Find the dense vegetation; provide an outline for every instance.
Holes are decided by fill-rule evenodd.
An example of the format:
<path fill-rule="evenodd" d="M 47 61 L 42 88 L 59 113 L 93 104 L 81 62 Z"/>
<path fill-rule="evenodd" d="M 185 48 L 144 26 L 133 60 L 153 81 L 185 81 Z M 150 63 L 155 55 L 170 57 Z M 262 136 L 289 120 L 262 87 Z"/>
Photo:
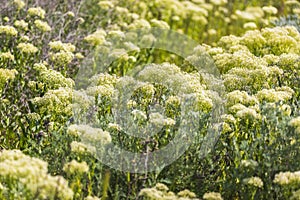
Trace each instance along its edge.
<path fill-rule="evenodd" d="M 300 199 L 300 16 L 300 2 L 295 0 L 264 1 L 204 0 L 53 0 L 49 1 L 29 0 L 4 0 L 0 6 L 0 199 L 8 200 L 23 199 L 103 199 L 207 199 L 211 200 L 232 199 Z M 174 157 L 178 158 L 162 166 L 157 163 L 139 163 L 139 157 L 115 159 L 114 145 L 147 158 L 160 149 L 167 147 L 169 143 L 175 144 L 175 153 L 167 152 L 165 162 Z M 135 169 L 129 168 L 136 162 Z M 166 49 L 155 48 L 161 45 Z"/>

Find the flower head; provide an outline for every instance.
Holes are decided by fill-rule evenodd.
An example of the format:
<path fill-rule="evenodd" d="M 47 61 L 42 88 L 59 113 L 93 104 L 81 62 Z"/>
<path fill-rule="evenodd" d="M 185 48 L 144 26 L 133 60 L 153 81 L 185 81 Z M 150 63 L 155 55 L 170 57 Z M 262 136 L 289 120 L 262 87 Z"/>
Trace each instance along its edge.
<path fill-rule="evenodd" d="M 51 27 L 49 26 L 47 22 L 42 21 L 38 19 L 34 21 L 34 23 L 37 28 L 38 29 L 43 32 L 47 32 L 51 31 Z"/>
<path fill-rule="evenodd" d="M 281 172 L 275 175 L 275 177 L 273 181 L 275 183 L 282 185 L 287 185 L 295 183 L 300 183 L 300 171 L 295 171 L 297 172 Z"/>
<path fill-rule="evenodd" d="M 207 192 L 209 193 L 205 193 L 203 196 L 203 199 L 208 200 L 223 200 L 223 199 L 220 193 L 214 192 Z"/>
<path fill-rule="evenodd" d="M 28 43 L 19 43 L 17 46 L 17 47 L 22 53 L 29 54 L 33 54 L 37 52 L 38 52 L 38 48 L 33 45 L 34 44 Z"/>
<path fill-rule="evenodd" d="M 72 161 L 65 164 L 63 168 L 64 171 L 69 174 L 80 174 L 87 173 L 89 170 L 89 168 L 86 162 L 80 162 L 82 163 L 75 161 L 77 160 L 72 160 Z"/>
<path fill-rule="evenodd" d="M 84 40 L 91 44 L 95 46 L 100 45 L 102 45 L 106 40 L 105 38 L 107 34 L 106 33 L 104 30 L 101 29 L 85 37 Z"/>
<path fill-rule="evenodd" d="M 19 11 L 20 10 L 25 7 L 25 2 L 21 0 L 14 0 L 13 3 L 16 7 Z"/>
<path fill-rule="evenodd" d="M 263 181 L 258 177 L 253 177 L 249 178 L 243 179 L 243 182 L 248 185 L 253 185 L 251 186 L 262 188 L 263 186 Z"/>
<path fill-rule="evenodd" d="M 105 1 L 101 0 L 98 4 L 100 8 L 104 10 L 108 10 L 114 7 L 114 4 L 110 1 Z"/>
<path fill-rule="evenodd" d="M 73 199 L 73 191 L 68 187 L 68 183 L 63 177 L 59 176 L 52 176 L 48 174 L 47 167 L 47 163 L 39 159 L 27 156 L 18 150 L 2 150 L 0 153 L 0 175 L 3 177 L 12 178 L 16 181 L 18 186 L 21 185 L 32 195 L 36 195 L 36 198 L 41 199 L 55 199 L 53 198 L 70 200 Z"/>
<path fill-rule="evenodd" d="M 17 20 L 14 22 L 14 26 L 20 29 L 27 30 L 28 28 L 28 23 L 23 20 Z"/>
<path fill-rule="evenodd" d="M 51 27 L 47 24 L 49 23 L 39 20 L 35 20 L 34 23 L 37 28 L 41 31 L 43 32 L 47 32 L 51 31 Z"/>
<path fill-rule="evenodd" d="M 13 26 L 5 25 L 6 26 L 1 25 L 0 28 L 0 34 L 4 34 L 10 36 L 15 36 L 19 33 L 18 32 Z"/>
<path fill-rule="evenodd" d="M 1 92 L 5 84 L 8 80 L 12 80 L 14 79 L 16 74 L 17 74 L 17 71 L 15 70 L 4 69 L 0 68 L 0 92 Z"/>
<path fill-rule="evenodd" d="M 261 8 L 263 9 L 262 10 L 266 13 L 272 15 L 276 15 L 278 11 L 276 7 L 270 6 L 265 6 Z"/>
<path fill-rule="evenodd" d="M 39 17 L 39 18 L 43 19 L 45 18 L 45 14 L 46 14 L 45 10 L 44 10 L 40 7 L 31 7 L 33 8 L 29 8 L 27 12 L 29 16 L 35 17 Z"/>
<path fill-rule="evenodd" d="M 0 52 L 0 59 L 3 60 L 10 61 L 14 61 L 14 55 L 9 52 Z"/>
<path fill-rule="evenodd" d="M 62 51 L 71 52 L 75 52 L 76 48 L 73 44 L 69 43 L 64 43 L 60 41 L 52 41 L 54 42 L 50 42 L 49 45 L 51 50 L 54 51 L 58 52 L 62 50 Z"/>

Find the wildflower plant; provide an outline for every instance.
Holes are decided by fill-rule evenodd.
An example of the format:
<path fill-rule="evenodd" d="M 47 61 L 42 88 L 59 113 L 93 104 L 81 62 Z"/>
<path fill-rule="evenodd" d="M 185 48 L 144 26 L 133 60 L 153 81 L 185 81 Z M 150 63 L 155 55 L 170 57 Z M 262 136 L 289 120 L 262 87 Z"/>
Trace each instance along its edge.
<path fill-rule="evenodd" d="M 0 199 L 199 199 L 299 199 L 300 194 L 299 175 L 299 115 L 300 82 L 299 75 L 300 34 L 299 29 L 299 2 L 294 0 L 284 1 L 261 1 L 255 0 L 243 2 L 228 0 L 148 0 L 111 0 L 77 0 L 62 1 L 4 0 L 0 7 Z"/>

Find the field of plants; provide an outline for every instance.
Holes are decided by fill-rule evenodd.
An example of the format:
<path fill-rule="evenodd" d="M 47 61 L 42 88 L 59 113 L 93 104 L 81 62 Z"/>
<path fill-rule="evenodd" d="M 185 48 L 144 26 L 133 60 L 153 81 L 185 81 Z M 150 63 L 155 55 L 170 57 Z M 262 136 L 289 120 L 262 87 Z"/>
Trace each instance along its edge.
<path fill-rule="evenodd" d="M 117 200 L 121 199 L 170 200 L 227 200 L 287 199 L 300 200 L 300 0 L 68 0 L 1 0 L 0 7 L 0 200 Z"/>

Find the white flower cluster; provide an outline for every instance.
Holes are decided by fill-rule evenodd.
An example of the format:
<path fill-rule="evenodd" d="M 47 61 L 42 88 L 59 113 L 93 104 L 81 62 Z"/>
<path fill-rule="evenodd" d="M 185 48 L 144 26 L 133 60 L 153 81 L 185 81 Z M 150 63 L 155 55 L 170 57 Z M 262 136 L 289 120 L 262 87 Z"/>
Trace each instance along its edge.
<path fill-rule="evenodd" d="M 293 119 L 289 122 L 289 125 L 294 127 L 296 130 L 296 132 L 300 134 L 300 116 L 298 117 L 297 117 Z"/>
<path fill-rule="evenodd" d="M 17 74 L 17 71 L 15 70 L 4 69 L 0 68 L 0 92 L 1 92 L 3 88 L 5 85 L 5 84 L 8 80 L 12 80 L 14 79 L 16 74 Z"/>
<path fill-rule="evenodd" d="M 16 7 L 19 11 L 20 10 L 25 7 L 25 2 L 21 0 L 14 0 L 13 3 Z"/>
<path fill-rule="evenodd" d="M 7 51 L 9 52 L 0 52 L 0 60 L 7 61 L 14 61 L 14 59 L 15 59 L 13 54 L 10 53 L 12 52 Z"/>
<path fill-rule="evenodd" d="M 239 103 L 248 106 L 253 106 L 257 104 L 258 104 L 258 99 L 254 96 L 249 95 L 247 92 L 243 91 L 236 90 L 226 94 L 227 100 L 227 106 L 229 106 L 229 107 Z"/>
<path fill-rule="evenodd" d="M 114 92 L 114 87 L 118 81 L 118 77 L 117 79 L 116 75 L 102 74 L 102 73 L 92 77 L 89 81 L 90 83 L 89 87 L 86 90 L 86 94 L 88 95 L 96 98 L 101 97 L 111 97 Z"/>
<path fill-rule="evenodd" d="M 68 129 L 68 133 L 71 135 L 79 136 L 85 141 L 92 145 L 96 144 L 97 146 L 102 145 L 109 144 L 111 141 L 112 140 L 109 132 L 103 130 L 99 128 L 94 128 L 90 126 L 86 125 L 70 125 Z"/>
<path fill-rule="evenodd" d="M 96 148 L 90 145 L 82 143 L 82 142 L 73 141 L 70 145 L 72 153 L 73 152 L 79 154 L 95 154 L 96 152 Z"/>
<path fill-rule="evenodd" d="M 243 181 L 245 184 L 260 188 L 264 187 L 263 186 L 263 180 L 262 182 L 261 178 L 257 177 L 253 177 L 249 178 L 243 179 Z"/>
<path fill-rule="evenodd" d="M 50 42 L 49 45 L 51 50 L 56 52 L 63 51 L 70 52 L 74 52 L 76 51 L 76 47 L 73 44 L 69 43 L 64 43 L 60 41 L 52 41 L 54 42 Z"/>
<path fill-rule="evenodd" d="M 69 88 L 58 88 L 60 89 L 53 90 L 49 90 L 45 93 L 43 97 L 35 97 L 35 98 L 31 100 L 33 104 L 37 106 L 40 114 L 47 114 L 51 113 L 51 117 L 57 120 L 56 117 L 71 116 L 72 114 L 72 103 L 71 105 L 72 99 L 72 90 Z"/>
<path fill-rule="evenodd" d="M 164 21 L 155 19 L 152 19 L 150 22 L 152 27 L 157 27 L 163 29 L 170 29 L 170 28 L 169 24 Z"/>
<path fill-rule="evenodd" d="M 73 44 L 69 43 L 64 43 L 60 41 L 54 41 L 49 43 L 50 48 L 51 52 L 49 53 L 50 57 L 50 58 L 55 64 L 59 66 L 63 66 L 67 65 L 71 63 L 75 57 L 74 52 L 76 51 L 76 47 Z"/>
<path fill-rule="evenodd" d="M 244 11 L 240 10 L 236 10 L 235 14 L 239 20 L 240 19 L 250 21 L 256 21 L 260 19 L 261 18 L 263 18 L 264 14 L 264 12 L 262 8 L 260 7 L 247 7 Z"/>
<path fill-rule="evenodd" d="M 256 97 L 258 101 L 262 102 L 263 101 L 271 102 L 286 101 L 291 99 L 294 93 L 290 90 L 277 88 L 280 84 L 278 82 L 278 78 L 284 74 L 289 73 L 286 77 L 293 77 L 293 73 L 298 73 L 300 65 L 299 61 L 300 43 L 300 35 L 294 27 L 287 26 L 285 27 L 265 28 L 261 30 L 247 31 L 242 37 L 232 36 L 225 36 L 220 39 L 219 44 L 222 47 L 214 48 L 216 47 L 205 46 L 206 51 L 211 55 L 214 60 L 217 67 L 222 75 L 226 89 L 229 92 L 237 90 L 246 91 L 252 93 L 257 93 Z"/>
<path fill-rule="evenodd" d="M 291 88 L 287 87 L 280 87 L 282 88 L 270 89 L 264 89 L 258 92 L 256 95 L 259 101 L 261 102 L 265 101 L 270 102 L 274 102 L 283 101 L 283 102 L 287 101 L 291 99 L 294 93 L 294 92 Z"/>
<path fill-rule="evenodd" d="M 287 185 L 296 183 L 300 183 L 300 171 L 295 171 L 297 172 L 281 172 L 275 175 L 274 182 L 275 183 L 282 185 Z"/>
<path fill-rule="evenodd" d="M 155 112 L 157 113 L 152 113 L 149 115 L 149 119 L 150 123 L 151 123 L 157 126 L 163 126 L 161 125 L 167 126 L 171 126 L 175 125 L 175 120 L 174 120 L 170 118 L 164 118 L 164 116 L 159 113 Z"/>
<path fill-rule="evenodd" d="M 26 31 L 28 28 L 28 23 L 23 20 L 17 20 L 14 22 L 14 26 L 19 29 L 24 30 Z"/>
<path fill-rule="evenodd" d="M 45 10 L 44 10 L 40 7 L 31 7 L 33 8 L 29 8 L 27 12 L 29 16 L 34 17 L 38 17 L 42 19 L 46 18 L 45 17 L 45 13 L 46 14 Z"/>
<path fill-rule="evenodd" d="M 203 195 L 203 199 L 208 200 L 223 200 L 223 199 L 220 193 L 214 192 L 208 192 Z"/>
<path fill-rule="evenodd" d="M 55 70 L 49 69 L 47 69 L 46 65 L 42 63 L 36 63 L 33 68 L 37 71 L 39 72 L 38 81 L 39 82 L 47 86 L 48 88 L 53 89 L 57 89 L 61 87 L 72 88 L 75 84 L 73 80 L 69 78 L 65 78 L 61 73 Z"/>
<path fill-rule="evenodd" d="M 82 163 L 75 161 L 77 160 L 72 160 L 72 161 L 65 164 L 63 168 L 64 171 L 68 174 L 80 174 L 78 175 L 85 173 L 87 173 L 89 171 L 89 167 L 86 162 L 80 162 Z"/>
<path fill-rule="evenodd" d="M 19 33 L 18 32 L 13 26 L 5 25 L 6 26 L 1 25 L 0 28 L 0 34 L 4 34 L 8 36 L 15 36 Z"/>
<path fill-rule="evenodd" d="M 85 113 L 92 105 L 93 107 L 94 100 L 95 100 L 94 96 L 88 96 L 84 90 L 77 91 L 79 90 L 73 90 L 73 97 L 72 101 L 73 105 L 73 113 L 75 114 Z"/>
<path fill-rule="evenodd" d="M 147 199 L 152 200 L 199 200 L 196 197 L 195 193 L 192 192 L 186 189 L 177 193 L 177 195 L 173 192 L 169 191 L 169 188 L 165 185 L 161 183 L 157 183 L 154 187 L 150 188 L 145 188 L 140 191 L 139 196 L 141 196 Z"/>
<path fill-rule="evenodd" d="M 42 32 L 47 32 L 51 31 L 51 27 L 49 26 L 47 22 L 39 20 L 35 20 L 34 23 L 37 29 L 41 31 Z"/>
<path fill-rule="evenodd" d="M 260 113 L 259 112 L 259 106 L 258 108 L 259 103 L 258 99 L 254 96 L 249 95 L 247 92 L 243 91 L 236 90 L 232 92 L 231 92 L 226 95 L 227 101 L 226 105 L 229 109 L 229 112 L 234 116 L 241 119 L 260 119 L 261 117 Z M 233 121 L 235 121 L 234 118 L 233 116 Z"/>
<path fill-rule="evenodd" d="M 206 89 L 207 85 L 201 84 L 201 76 L 197 73 L 193 73 L 195 74 L 183 72 L 175 64 L 163 63 L 158 65 L 156 64 L 152 64 L 148 65 L 138 74 L 137 79 L 147 82 L 153 82 L 164 86 L 171 90 L 174 94 L 181 95 L 189 95 L 194 97 L 195 103 L 194 108 L 202 111 L 207 112 L 211 110 L 213 106 L 213 102 L 212 99 L 214 95 L 212 91 Z"/>
<path fill-rule="evenodd" d="M 247 160 L 242 160 L 241 162 L 241 166 L 248 168 L 246 167 L 255 168 L 259 165 L 258 164 L 257 161 L 249 159 Z"/>
<path fill-rule="evenodd" d="M 88 196 L 83 200 L 102 200 L 100 198 L 92 196 Z"/>
<path fill-rule="evenodd" d="M 114 7 L 114 4 L 110 1 L 101 1 L 97 4 L 99 5 L 101 9 L 106 10 L 108 10 Z"/>
<path fill-rule="evenodd" d="M 18 150 L 4 150 L 0 152 L 0 176 L 5 180 L 10 181 L 10 179 L 13 179 L 24 186 L 32 195 L 39 199 L 53 199 L 55 198 L 65 200 L 69 200 L 73 199 L 73 191 L 68 187 L 68 183 L 63 177 L 59 176 L 51 176 L 48 172 L 47 167 L 47 163 L 39 159 L 30 157 L 24 154 Z M 16 188 L 20 186 L 15 185 Z"/>
<path fill-rule="evenodd" d="M 292 197 L 289 199 L 293 200 L 297 200 L 300 199 L 300 189 L 294 192 L 293 193 Z"/>
<path fill-rule="evenodd" d="M 262 10 L 267 14 L 273 15 L 277 14 L 278 11 L 276 7 L 270 6 L 265 6 L 261 8 L 263 9 Z"/>
<path fill-rule="evenodd" d="M 17 47 L 19 50 L 21 52 L 25 54 L 33 54 L 38 52 L 38 48 L 33 45 L 34 44 L 28 43 L 19 43 L 17 46 Z"/>
<path fill-rule="evenodd" d="M 106 38 L 105 40 L 106 35 L 107 35 L 105 31 L 101 29 L 98 30 L 91 34 L 85 37 L 84 40 L 88 42 L 90 44 L 94 46 L 102 45 L 103 44 L 106 42 Z"/>

